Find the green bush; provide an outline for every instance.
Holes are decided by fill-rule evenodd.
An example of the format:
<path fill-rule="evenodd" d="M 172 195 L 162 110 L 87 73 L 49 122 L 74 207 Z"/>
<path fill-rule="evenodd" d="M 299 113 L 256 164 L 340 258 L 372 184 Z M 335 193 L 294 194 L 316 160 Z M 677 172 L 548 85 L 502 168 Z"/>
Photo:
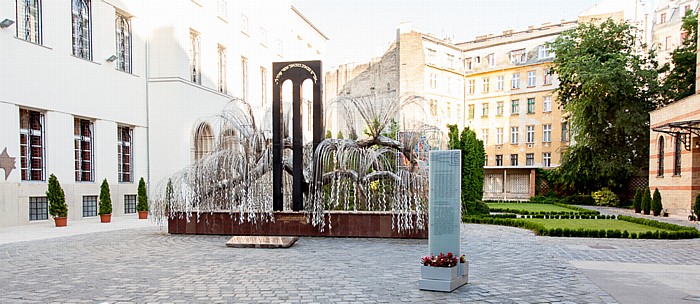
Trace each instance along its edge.
<path fill-rule="evenodd" d="M 629 232 L 626 230 L 625 229 L 622 233 L 622 238 L 629 238 L 630 236 Z"/>
<path fill-rule="evenodd" d="M 47 198 L 49 205 L 49 213 L 53 218 L 60 217 L 67 217 L 68 210 L 65 198 L 65 194 L 58 180 L 54 174 L 51 174 L 49 178 L 48 187 L 48 191 L 46 192 Z"/>
<path fill-rule="evenodd" d="M 616 194 L 607 188 L 603 188 L 599 190 L 592 193 L 591 195 L 594 200 L 596 205 L 601 206 L 610 206 L 617 207 L 619 204 L 619 199 Z"/>
<path fill-rule="evenodd" d="M 633 239 L 637 239 L 638 235 L 637 237 L 637 233 L 634 233 L 634 232 L 630 234 L 630 238 Z"/>
<path fill-rule="evenodd" d="M 142 176 L 139 182 L 137 191 L 138 197 L 138 202 L 136 207 L 137 211 L 148 211 L 148 202 L 146 186 L 143 178 Z"/>
<path fill-rule="evenodd" d="M 696 197 L 695 202 L 692 209 L 696 216 L 697 217 L 695 218 L 700 217 L 700 192 Z"/>
<path fill-rule="evenodd" d="M 587 205 L 591 206 L 595 205 L 595 202 L 591 195 L 575 194 L 577 195 L 573 195 L 563 198 L 562 201 L 563 203 L 571 205 Z"/>
<path fill-rule="evenodd" d="M 646 188 L 643 195 L 642 200 L 642 205 L 641 203 L 642 210 L 645 215 L 649 215 L 650 214 L 651 206 L 651 196 L 650 192 L 648 188 Z"/>
<path fill-rule="evenodd" d="M 655 216 L 659 216 L 663 208 L 662 203 L 662 199 L 657 187 L 654 192 L 653 197 L 651 204 L 651 210 L 653 211 L 653 215 Z"/>
<path fill-rule="evenodd" d="M 634 194 L 634 200 L 632 201 L 632 205 L 634 208 L 634 212 L 637 213 L 641 213 L 642 211 L 642 197 L 644 196 L 644 192 L 641 188 L 637 188 L 637 190 Z"/>
<path fill-rule="evenodd" d="M 111 214 L 112 212 L 112 208 L 110 192 L 109 185 L 106 179 L 104 179 L 101 185 L 101 190 L 99 198 L 99 215 Z"/>

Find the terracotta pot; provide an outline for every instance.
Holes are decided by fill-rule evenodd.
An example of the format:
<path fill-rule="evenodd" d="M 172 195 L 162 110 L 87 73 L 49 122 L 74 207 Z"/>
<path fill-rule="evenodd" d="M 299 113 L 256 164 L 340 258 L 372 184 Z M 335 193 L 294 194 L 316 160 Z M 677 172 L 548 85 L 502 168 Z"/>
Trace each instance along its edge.
<path fill-rule="evenodd" d="M 110 223 L 111 221 L 111 214 L 102 214 L 104 215 L 100 215 L 101 224 L 102 223 Z"/>
<path fill-rule="evenodd" d="M 148 211 L 138 211 L 138 218 L 141 219 L 147 219 L 148 217 Z"/>
<path fill-rule="evenodd" d="M 56 228 L 57 227 L 63 227 L 67 226 L 67 217 L 55 217 L 54 219 Z"/>

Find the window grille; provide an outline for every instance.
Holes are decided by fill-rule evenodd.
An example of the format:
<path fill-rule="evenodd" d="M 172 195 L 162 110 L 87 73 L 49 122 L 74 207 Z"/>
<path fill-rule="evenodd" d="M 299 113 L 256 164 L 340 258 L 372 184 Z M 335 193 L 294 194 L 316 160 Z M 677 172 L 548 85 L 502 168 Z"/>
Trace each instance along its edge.
<path fill-rule="evenodd" d="M 662 135 L 659 139 L 659 143 L 658 150 L 659 148 L 658 168 L 658 172 L 657 176 L 663 176 L 664 174 L 664 144 L 665 146 L 664 138 Z"/>
<path fill-rule="evenodd" d="M 136 213 L 136 208 L 137 196 L 135 195 L 125 195 L 124 198 L 124 213 L 127 214 Z"/>
<path fill-rule="evenodd" d="M 75 181 L 94 181 L 93 158 L 93 123 L 89 120 L 74 118 L 74 138 L 75 160 Z"/>
<path fill-rule="evenodd" d="M 47 197 L 29 197 L 29 221 L 44 220 L 48 220 L 48 202 Z"/>
<path fill-rule="evenodd" d="M 44 115 L 35 111 L 20 109 L 20 153 L 21 179 L 27 181 L 45 181 L 44 143 Z"/>
<path fill-rule="evenodd" d="M 83 211 L 82 216 L 85 217 L 92 217 L 97 216 L 98 212 L 97 211 L 97 196 L 83 196 Z"/>
<path fill-rule="evenodd" d="M 90 0 L 72 0 L 72 19 L 73 55 L 88 60 L 92 60 L 91 37 L 91 13 Z"/>
<path fill-rule="evenodd" d="M 38 44 L 42 43 L 42 37 L 41 33 L 42 27 L 41 2 L 40 0 L 16 0 L 16 18 L 17 22 L 16 29 L 16 33 L 18 38 Z"/>
<path fill-rule="evenodd" d="M 133 152 L 132 154 L 133 147 L 133 143 L 132 136 L 133 130 L 128 127 L 118 127 L 118 170 L 119 182 L 133 182 L 133 165 Z"/>
<path fill-rule="evenodd" d="M 117 69 L 128 73 L 132 73 L 132 58 L 131 60 L 132 49 L 131 28 L 130 19 L 121 14 L 117 13 L 115 22 L 117 58 Z"/>

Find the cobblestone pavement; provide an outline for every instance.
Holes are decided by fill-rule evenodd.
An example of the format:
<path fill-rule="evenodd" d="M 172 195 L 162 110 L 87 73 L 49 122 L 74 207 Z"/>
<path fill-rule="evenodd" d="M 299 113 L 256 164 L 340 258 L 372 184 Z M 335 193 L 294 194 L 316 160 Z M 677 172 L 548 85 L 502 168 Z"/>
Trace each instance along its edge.
<path fill-rule="evenodd" d="M 700 241 L 606 240 L 536 237 L 529 231 L 508 227 L 481 225 L 462 225 L 462 249 L 470 260 L 469 283 L 452 293 L 427 292 L 417 289 L 420 272 L 419 259 L 427 250 L 427 240 L 354 239 L 346 238 L 302 238 L 290 249 L 238 249 L 225 247 L 226 236 L 169 235 L 159 228 L 138 228 L 0 245 L 0 303 L 127 303 L 236 303 L 262 302 L 267 303 L 387 303 L 410 302 L 433 303 L 617 303 L 614 299 L 568 262 L 573 260 L 618 261 L 667 261 L 699 264 Z"/>

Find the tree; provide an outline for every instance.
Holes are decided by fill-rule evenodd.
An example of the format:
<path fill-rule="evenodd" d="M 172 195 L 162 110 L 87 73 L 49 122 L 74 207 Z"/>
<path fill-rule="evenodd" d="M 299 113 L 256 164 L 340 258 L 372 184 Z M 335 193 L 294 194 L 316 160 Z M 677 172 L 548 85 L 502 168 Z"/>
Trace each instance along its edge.
<path fill-rule="evenodd" d="M 653 215 L 658 217 L 660 213 L 663 208 L 662 203 L 662 199 L 657 187 L 654 192 L 653 197 L 651 204 L 651 210 L 653 211 Z"/>
<path fill-rule="evenodd" d="M 585 23 L 563 33 L 550 45 L 556 54 L 553 70 L 560 78 L 560 86 L 555 90 L 559 100 L 565 111 L 571 114 L 571 128 L 576 144 L 569 147 L 564 155 L 559 171 L 563 184 L 579 192 L 588 193 L 602 187 L 607 187 L 616 191 L 624 189 L 635 174 L 648 168 L 649 112 L 655 108 L 662 95 L 657 66 L 653 53 L 643 54 L 635 39 L 636 30 L 627 23 L 616 23 L 610 19 L 598 25 Z"/>
<path fill-rule="evenodd" d="M 137 196 L 138 202 L 136 207 L 137 211 L 148 211 L 148 200 L 146 186 L 143 177 L 140 178 L 137 191 Z"/>
<path fill-rule="evenodd" d="M 65 194 L 58 180 L 54 174 L 51 174 L 49 178 L 48 189 L 46 193 L 49 204 L 49 213 L 53 218 L 62 217 L 67 217 L 68 210 L 65 198 Z"/>
<path fill-rule="evenodd" d="M 463 213 L 468 214 L 473 214 L 488 213 L 488 207 L 484 208 L 486 206 L 481 201 L 483 197 L 484 161 L 484 151 L 483 142 L 476 137 L 476 133 L 468 128 L 464 128 L 460 135 L 456 125 L 448 125 L 448 136 L 449 140 L 448 147 L 451 149 L 461 150 L 462 160 L 462 191 L 461 196 Z"/>
<path fill-rule="evenodd" d="M 110 192 L 109 185 L 106 179 L 104 179 L 101 185 L 100 189 L 101 189 L 99 197 L 99 210 L 98 214 L 100 215 L 111 214 L 112 212 L 112 208 Z"/>
<path fill-rule="evenodd" d="M 635 213 L 641 213 L 641 207 L 642 201 L 643 191 L 641 188 L 637 188 L 634 198 L 633 203 L 633 205 Z"/>
<path fill-rule="evenodd" d="M 651 197 L 650 192 L 648 188 L 646 188 L 643 195 L 642 200 L 642 205 L 641 205 L 643 213 L 646 215 L 648 215 L 650 214 L 651 204 Z"/>
<path fill-rule="evenodd" d="M 344 137 L 342 131 L 338 131 L 337 138 L 338 139 L 344 139 Z"/>
<path fill-rule="evenodd" d="M 667 96 L 666 102 L 672 102 L 689 96 L 695 93 L 696 68 L 697 56 L 697 40 L 698 18 L 697 13 L 693 13 L 683 17 L 683 23 L 680 30 L 685 33 L 686 38 L 679 47 L 671 53 L 672 70 L 668 64 L 663 67 L 663 71 L 671 70 L 664 81 L 664 86 Z"/>
<path fill-rule="evenodd" d="M 700 218 L 700 192 L 696 197 L 695 202 L 692 209 L 696 216 L 696 218 Z"/>
<path fill-rule="evenodd" d="M 325 138 L 328 139 L 332 138 L 332 134 L 330 130 L 327 130 L 325 134 Z"/>

